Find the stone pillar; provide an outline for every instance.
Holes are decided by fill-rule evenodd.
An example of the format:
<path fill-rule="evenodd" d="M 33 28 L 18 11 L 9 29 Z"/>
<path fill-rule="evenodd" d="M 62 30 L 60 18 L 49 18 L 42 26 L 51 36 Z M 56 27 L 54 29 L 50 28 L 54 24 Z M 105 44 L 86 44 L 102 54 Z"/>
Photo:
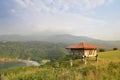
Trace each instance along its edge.
<path fill-rule="evenodd" d="M 96 57 L 96 61 L 98 62 L 98 54 L 94 57 Z"/>
<path fill-rule="evenodd" d="M 71 58 L 70 60 L 70 66 L 72 67 L 73 66 L 73 62 Z"/>
<path fill-rule="evenodd" d="M 2 74 L 0 74 L 0 80 L 4 80 L 2 78 Z"/>
<path fill-rule="evenodd" d="M 87 57 L 83 55 L 83 56 L 82 60 L 84 64 L 87 64 L 86 58 Z"/>

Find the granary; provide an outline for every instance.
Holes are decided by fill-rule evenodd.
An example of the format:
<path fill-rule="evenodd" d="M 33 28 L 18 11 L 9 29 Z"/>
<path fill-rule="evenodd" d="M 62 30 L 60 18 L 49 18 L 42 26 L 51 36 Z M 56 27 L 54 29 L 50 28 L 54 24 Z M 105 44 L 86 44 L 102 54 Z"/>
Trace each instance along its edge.
<path fill-rule="evenodd" d="M 67 50 L 68 48 L 68 50 L 71 55 L 77 55 L 82 57 L 83 59 L 83 61 L 86 65 L 86 57 L 88 57 L 95 56 L 96 58 L 96 62 L 97 60 L 98 55 L 97 51 L 100 47 L 89 43 L 83 42 L 80 43 L 66 47 Z"/>

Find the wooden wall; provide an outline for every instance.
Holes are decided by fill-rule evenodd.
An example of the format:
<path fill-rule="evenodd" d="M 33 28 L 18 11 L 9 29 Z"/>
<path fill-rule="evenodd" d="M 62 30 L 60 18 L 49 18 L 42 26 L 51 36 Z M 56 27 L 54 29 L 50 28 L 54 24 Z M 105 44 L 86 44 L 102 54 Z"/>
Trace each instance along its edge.
<path fill-rule="evenodd" d="M 79 49 L 70 49 L 69 52 L 71 55 L 79 55 L 83 56 L 83 55 L 87 57 L 92 56 L 96 56 L 97 54 L 97 49 L 84 49 L 86 50 L 82 49 L 81 50 Z"/>
<path fill-rule="evenodd" d="M 92 56 L 96 56 L 97 54 L 97 50 L 84 50 L 84 53 L 86 57 Z"/>

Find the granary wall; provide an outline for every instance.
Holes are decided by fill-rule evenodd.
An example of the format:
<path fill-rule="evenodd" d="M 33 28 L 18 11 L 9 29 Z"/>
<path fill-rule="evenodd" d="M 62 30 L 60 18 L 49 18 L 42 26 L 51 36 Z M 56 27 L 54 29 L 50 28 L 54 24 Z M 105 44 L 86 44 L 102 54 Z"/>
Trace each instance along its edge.
<path fill-rule="evenodd" d="M 87 57 L 92 56 L 96 56 L 97 54 L 97 50 L 84 50 L 84 55 Z"/>

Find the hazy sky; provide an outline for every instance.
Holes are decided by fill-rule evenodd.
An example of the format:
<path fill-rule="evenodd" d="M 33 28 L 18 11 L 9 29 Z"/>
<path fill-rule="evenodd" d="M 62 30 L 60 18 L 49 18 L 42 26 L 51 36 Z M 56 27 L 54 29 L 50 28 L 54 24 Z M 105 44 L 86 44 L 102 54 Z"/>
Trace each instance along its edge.
<path fill-rule="evenodd" d="M 71 34 L 81 36 L 87 36 L 99 39 L 106 40 L 120 40 L 120 0 L 0 0 L 0 35 L 7 34 L 19 34 L 23 35 L 36 34 L 41 34 L 42 32 L 53 33 Z"/>

